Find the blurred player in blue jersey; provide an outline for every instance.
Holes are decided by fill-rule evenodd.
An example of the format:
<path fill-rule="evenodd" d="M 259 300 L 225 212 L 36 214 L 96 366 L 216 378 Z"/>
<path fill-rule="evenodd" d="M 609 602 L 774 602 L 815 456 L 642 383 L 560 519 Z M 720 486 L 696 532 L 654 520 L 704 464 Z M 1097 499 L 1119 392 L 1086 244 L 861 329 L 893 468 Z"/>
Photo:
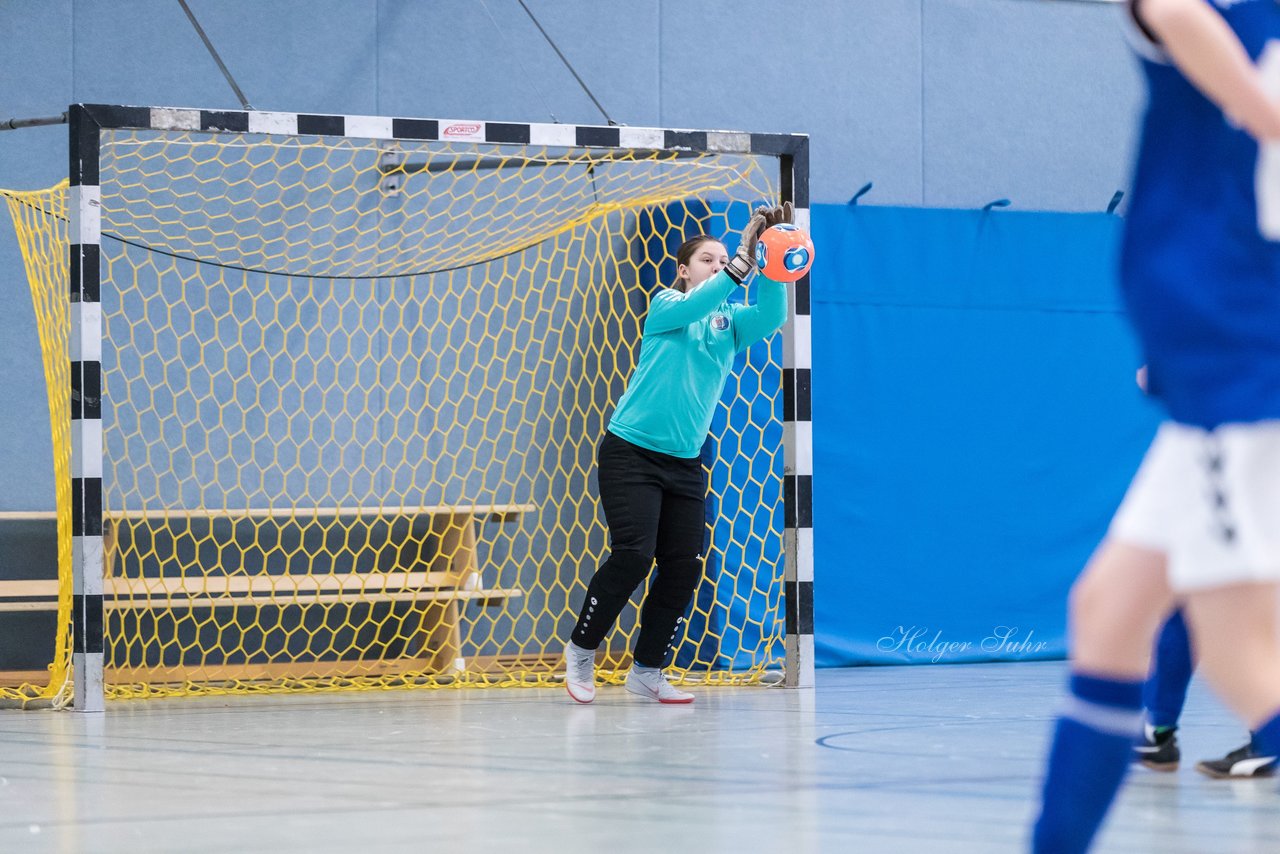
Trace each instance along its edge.
<path fill-rule="evenodd" d="M 1262 754 L 1280 754 L 1280 640 L 1277 636 L 1277 583 L 1280 578 L 1280 177 L 1280 5 L 1274 0 L 1129 0 L 1126 18 L 1149 90 L 1121 256 L 1121 288 L 1148 365 L 1148 390 L 1168 412 L 1103 542 L 1071 592 L 1071 690 L 1055 729 L 1032 846 L 1037 853 L 1087 851 L 1122 782 L 1142 723 L 1142 688 L 1154 635 L 1176 603 L 1190 623 L 1202 671 L 1227 703 L 1248 725 Z"/>
<path fill-rule="evenodd" d="M 757 210 L 742 233 L 738 252 L 731 258 L 721 242 L 704 234 L 686 241 L 677 252 L 677 283 L 653 296 L 643 328 L 639 361 L 611 418 L 597 455 L 600 498 L 610 533 L 610 555 L 591 580 L 566 651 L 566 689 L 575 701 L 588 704 L 594 700 L 594 654 L 635 590 L 650 574 L 656 556 L 657 574 L 642 605 L 640 626 L 625 689 L 660 703 L 690 703 L 694 696 L 671 685 L 662 672 L 703 569 L 706 485 L 700 454 L 736 354 L 780 329 L 788 316 L 785 285 L 763 279 L 755 305 L 748 307 L 727 302 L 754 273 L 756 244 L 765 227 L 794 220 L 791 204 Z"/>

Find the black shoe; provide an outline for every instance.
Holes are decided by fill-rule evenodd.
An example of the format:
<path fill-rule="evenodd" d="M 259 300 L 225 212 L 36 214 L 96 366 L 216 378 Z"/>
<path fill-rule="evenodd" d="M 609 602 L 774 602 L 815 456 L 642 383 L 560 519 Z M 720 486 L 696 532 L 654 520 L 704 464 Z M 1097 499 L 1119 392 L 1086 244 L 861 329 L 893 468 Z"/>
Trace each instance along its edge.
<path fill-rule="evenodd" d="M 1180 751 L 1176 737 L 1176 727 L 1156 729 L 1146 724 L 1143 737 L 1133 748 L 1133 760 L 1153 770 L 1164 772 L 1177 771 L 1180 759 Z"/>
<path fill-rule="evenodd" d="M 1242 779 L 1271 777 L 1276 773 L 1277 757 L 1259 755 L 1254 752 L 1252 741 L 1239 748 L 1228 753 L 1222 759 L 1201 761 L 1195 766 L 1197 770 L 1213 778 L 1220 779 Z"/>

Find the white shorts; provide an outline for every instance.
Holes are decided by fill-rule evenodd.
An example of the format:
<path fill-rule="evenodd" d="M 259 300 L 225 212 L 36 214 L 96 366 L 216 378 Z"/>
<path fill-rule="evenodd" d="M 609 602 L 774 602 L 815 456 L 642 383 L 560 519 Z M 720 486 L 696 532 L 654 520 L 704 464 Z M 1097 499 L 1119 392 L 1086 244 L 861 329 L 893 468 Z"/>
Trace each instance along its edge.
<path fill-rule="evenodd" d="M 1189 591 L 1254 581 L 1280 581 L 1280 421 L 1223 425 L 1211 431 L 1171 422 L 1161 425 L 1110 527 L 1109 538 L 1166 554 L 1169 585 L 1176 591 Z"/>

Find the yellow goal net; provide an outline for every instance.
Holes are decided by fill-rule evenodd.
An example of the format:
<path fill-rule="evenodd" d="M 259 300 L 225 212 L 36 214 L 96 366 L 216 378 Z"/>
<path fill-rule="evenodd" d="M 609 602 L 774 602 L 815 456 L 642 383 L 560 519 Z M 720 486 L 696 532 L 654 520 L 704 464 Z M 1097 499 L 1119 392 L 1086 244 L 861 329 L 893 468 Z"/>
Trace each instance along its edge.
<path fill-rule="evenodd" d="M 674 278 L 674 250 L 684 238 L 704 232 L 733 244 L 753 205 L 780 199 L 778 158 L 731 150 L 591 145 L 589 140 L 494 142 L 482 123 L 390 140 L 302 121 L 227 131 L 178 118 L 163 127 L 102 129 L 99 151 L 102 348 L 102 512 L 105 692 L 110 697 L 422 686 L 550 685 L 563 674 L 562 650 L 588 582 L 609 548 L 594 475 L 596 447 L 637 358 L 648 297 Z M 685 682 L 746 684 L 772 681 L 784 668 L 783 347 L 777 335 L 738 359 L 703 456 L 711 485 L 706 572 L 674 652 L 675 673 Z M 59 521 L 57 640 L 47 683 L 0 687 L 0 697 L 66 696 L 71 585 L 68 400 L 68 186 L 37 192 L 4 192 L 26 261 L 48 386 Z M 638 620 L 632 606 L 601 649 L 602 676 L 621 680 Z"/>

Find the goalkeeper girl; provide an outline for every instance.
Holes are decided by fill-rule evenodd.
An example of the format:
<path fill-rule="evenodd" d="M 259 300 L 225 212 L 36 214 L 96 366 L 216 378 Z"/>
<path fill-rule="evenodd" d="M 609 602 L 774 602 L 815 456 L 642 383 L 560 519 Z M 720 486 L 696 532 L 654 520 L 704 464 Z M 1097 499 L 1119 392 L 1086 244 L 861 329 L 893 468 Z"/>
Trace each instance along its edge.
<path fill-rule="evenodd" d="M 761 282 L 756 303 L 748 308 L 727 301 L 754 274 L 756 242 L 764 228 L 794 219 L 789 202 L 785 207 L 758 208 L 743 231 L 738 251 L 731 259 L 721 242 L 704 234 L 686 241 L 677 252 L 677 282 L 653 296 L 644 325 L 638 363 L 614 412 L 598 450 L 599 493 L 610 535 L 610 555 L 592 578 L 565 653 L 567 691 L 577 703 L 590 703 L 595 698 L 594 654 L 637 587 L 648 577 L 656 557 L 657 574 L 642 605 L 639 631 L 625 685 L 630 692 L 661 703 L 690 703 L 694 696 L 670 685 L 662 672 L 703 569 L 706 487 L 700 453 L 736 354 L 780 329 L 787 315 L 785 286 L 767 279 Z"/>

